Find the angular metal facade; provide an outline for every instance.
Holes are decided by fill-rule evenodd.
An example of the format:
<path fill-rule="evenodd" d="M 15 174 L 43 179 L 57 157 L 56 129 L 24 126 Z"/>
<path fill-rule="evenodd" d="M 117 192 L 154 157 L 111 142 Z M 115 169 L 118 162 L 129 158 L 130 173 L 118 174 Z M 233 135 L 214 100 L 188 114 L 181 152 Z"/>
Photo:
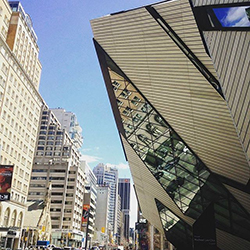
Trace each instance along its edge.
<path fill-rule="evenodd" d="M 196 4 L 186 0 L 166 1 L 137 9 L 100 18 L 91 21 L 96 49 L 117 125 L 132 174 L 139 202 L 144 216 L 161 231 L 165 230 L 166 235 L 175 246 L 177 236 L 171 237 L 178 228 L 186 228 L 180 235 L 186 234 L 183 242 L 192 240 L 192 224 L 199 219 L 209 205 L 212 204 L 216 223 L 216 236 L 219 249 L 250 249 L 249 184 L 249 160 L 246 123 L 249 122 L 249 95 L 243 91 L 249 89 L 249 62 L 249 54 L 246 40 L 249 33 L 248 29 L 239 30 L 202 30 L 197 14 Z M 224 52 L 220 52 L 220 57 L 224 56 L 223 60 L 218 56 L 215 48 L 220 46 L 216 38 L 218 36 L 227 36 L 228 32 L 233 33 L 242 40 L 237 49 L 244 58 L 241 71 L 234 54 L 229 58 Z M 229 71 L 234 74 L 227 66 L 237 62 L 236 77 L 230 79 L 229 85 L 238 85 L 228 92 L 225 88 L 226 81 L 221 72 Z M 220 51 L 229 49 L 231 45 L 226 39 Z M 233 92 L 234 100 L 244 98 L 236 108 L 231 98 Z M 168 217 L 173 224 L 178 223 L 182 226 L 169 226 Z M 180 244 L 178 249 L 183 249 Z"/>

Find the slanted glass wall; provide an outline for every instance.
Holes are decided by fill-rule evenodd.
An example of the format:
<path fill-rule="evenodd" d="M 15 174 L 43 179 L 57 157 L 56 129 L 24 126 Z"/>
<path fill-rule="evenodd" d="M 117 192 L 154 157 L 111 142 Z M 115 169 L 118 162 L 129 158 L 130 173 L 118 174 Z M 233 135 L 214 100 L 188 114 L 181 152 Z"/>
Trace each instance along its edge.
<path fill-rule="evenodd" d="M 228 232 L 250 241 L 250 217 L 247 212 L 228 191 L 213 175 L 209 170 L 170 126 L 150 103 L 145 99 L 143 95 L 114 63 L 106 54 L 106 61 L 113 90 L 117 101 L 117 105 L 125 132 L 125 137 L 131 146 L 157 180 L 183 213 L 195 219 L 199 217 L 212 201 L 214 204 L 215 217 L 217 227 Z"/>
<path fill-rule="evenodd" d="M 157 200 L 156 199 L 157 210 L 158 208 L 160 218 L 166 235 L 166 237 L 173 245 L 179 249 L 191 250 L 192 249 L 192 242 L 193 238 L 192 233 L 192 229 L 190 225 L 189 225 L 178 217 L 171 211 L 161 203 Z"/>

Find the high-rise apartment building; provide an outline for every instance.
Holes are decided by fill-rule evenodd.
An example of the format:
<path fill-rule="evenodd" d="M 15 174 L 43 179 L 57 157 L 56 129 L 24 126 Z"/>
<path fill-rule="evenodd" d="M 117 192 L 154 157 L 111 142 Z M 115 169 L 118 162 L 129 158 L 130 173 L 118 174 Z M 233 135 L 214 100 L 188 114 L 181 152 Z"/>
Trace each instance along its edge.
<path fill-rule="evenodd" d="M 39 133 L 33 167 L 29 190 L 28 200 L 42 200 L 46 193 L 46 188 L 51 181 L 52 186 L 51 195 L 51 209 L 52 237 L 52 243 L 56 245 L 82 246 L 83 233 L 81 231 L 82 214 L 84 191 L 85 180 L 84 163 L 81 164 L 80 159 L 80 155 L 68 133 L 62 128 L 60 123 L 51 110 L 44 106 L 41 113 Z"/>
<path fill-rule="evenodd" d="M 99 163 L 93 170 L 93 171 L 97 178 L 97 184 L 100 185 L 107 185 L 110 187 L 109 206 L 109 222 L 111 226 L 111 230 L 115 235 L 117 231 L 117 222 L 116 215 L 117 215 L 116 211 L 117 207 L 118 191 L 118 171 L 116 168 L 110 167 L 107 166 L 102 163 Z"/>
<path fill-rule="evenodd" d="M 82 147 L 83 141 L 82 133 L 82 129 L 79 124 L 77 120 L 77 118 L 75 114 L 71 112 L 65 111 L 67 110 L 60 108 L 56 108 L 58 109 L 51 109 L 53 113 L 54 113 L 61 124 L 62 128 L 66 130 L 73 141 L 75 146 L 79 149 Z"/>
<path fill-rule="evenodd" d="M 3 247 L 18 248 L 20 231 L 22 226 L 26 208 L 25 204 L 27 199 L 29 185 L 35 148 L 39 122 L 40 111 L 43 101 L 38 91 L 41 71 L 41 65 L 38 58 L 39 50 L 37 43 L 37 38 L 32 26 L 32 22 L 30 17 L 24 10 L 19 2 L 9 2 L 2 0 L 0 2 L 0 149 L 0 164 L 5 165 L 14 165 L 14 171 L 12 179 L 11 196 L 9 202 L 1 202 L 0 207 L 0 225 L 1 229 L 0 236 Z M 11 235 L 6 233 L 11 230 Z"/>
<path fill-rule="evenodd" d="M 248 1 L 217 0 L 217 1 L 177 0 L 173 1 L 164 1 L 132 10 L 115 13 L 91 21 L 94 35 L 94 41 L 118 129 L 131 170 L 139 203 L 143 216 L 167 238 L 178 249 L 219 249 L 223 250 L 250 249 L 250 210 L 249 195 L 250 173 L 249 169 L 250 143 L 249 110 L 250 96 L 249 92 L 250 54 L 249 45 L 250 23 L 247 15 L 250 6 Z"/>
<path fill-rule="evenodd" d="M 129 226 L 130 218 L 130 179 L 126 178 L 119 178 L 118 187 L 118 193 L 121 198 L 121 210 L 123 213 L 123 226 L 124 224 L 123 236 L 128 242 L 129 238 L 129 232 L 130 224 Z"/>

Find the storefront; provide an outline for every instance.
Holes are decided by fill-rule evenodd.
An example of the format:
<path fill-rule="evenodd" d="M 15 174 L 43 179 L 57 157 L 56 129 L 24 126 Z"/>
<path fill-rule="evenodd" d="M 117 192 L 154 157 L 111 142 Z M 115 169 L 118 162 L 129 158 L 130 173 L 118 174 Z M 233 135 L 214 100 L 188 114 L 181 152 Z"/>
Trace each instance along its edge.
<path fill-rule="evenodd" d="M 3 227 L 1 228 L 0 229 L 0 247 L 3 248 L 17 249 L 19 247 L 20 233 L 19 228 L 7 228 Z"/>
<path fill-rule="evenodd" d="M 69 230 L 65 229 L 59 230 L 61 229 L 56 229 L 52 231 L 52 239 L 51 244 L 62 247 L 66 246 L 75 247 L 82 247 L 82 240 L 84 236 L 84 234 L 82 231 L 74 230 Z"/>

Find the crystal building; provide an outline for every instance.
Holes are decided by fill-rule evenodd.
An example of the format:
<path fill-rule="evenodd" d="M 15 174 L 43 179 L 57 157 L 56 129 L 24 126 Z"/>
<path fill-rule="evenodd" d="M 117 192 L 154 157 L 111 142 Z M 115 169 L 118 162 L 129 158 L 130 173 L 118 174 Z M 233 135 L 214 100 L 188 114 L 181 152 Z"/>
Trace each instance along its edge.
<path fill-rule="evenodd" d="M 126 157 L 129 163 L 139 203 L 144 217 L 160 231 L 165 233 L 166 238 L 178 249 L 219 249 L 223 250 L 250 249 L 250 204 L 249 200 L 250 180 L 249 162 L 250 148 L 249 106 L 250 94 L 249 81 L 250 77 L 249 62 L 250 57 L 249 42 L 250 23 L 248 17 L 250 3 L 245 1 L 215 1 L 178 0 L 174 1 L 164 1 L 143 7 L 111 14 L 91 21 L 94 37 L 94 42 L 107 90 Z"/>

